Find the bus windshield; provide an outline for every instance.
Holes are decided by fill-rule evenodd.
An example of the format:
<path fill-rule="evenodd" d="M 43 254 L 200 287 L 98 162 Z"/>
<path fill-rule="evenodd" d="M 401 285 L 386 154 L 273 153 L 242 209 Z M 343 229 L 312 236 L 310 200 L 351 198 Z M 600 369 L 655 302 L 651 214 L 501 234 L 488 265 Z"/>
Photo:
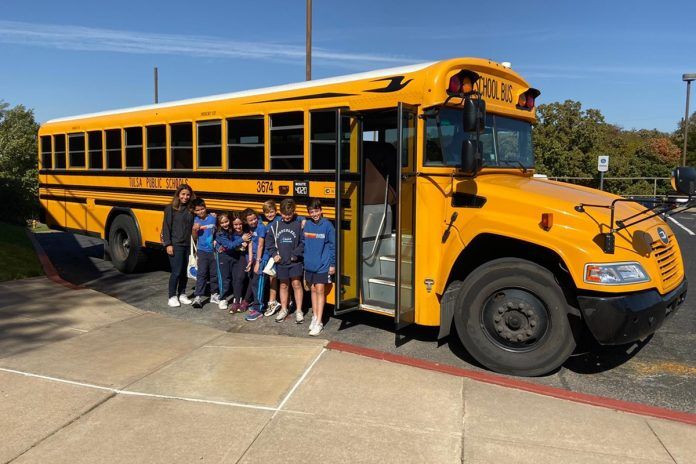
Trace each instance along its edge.
<path fill-rule="evenodd" d="M 483 147 L 483 167 L 490 167 L 533 168 L 534 164 L 530 123 L 492 114 L 487 114 L 485 128 L 480 137 Z M 426 121 L 426 137 L 425 166 L 458 166 L 461 161 L 461 147 L 464 140 L 475 138 L 475 133 L 462 132 L 462 110 L 457 108 L 444 107 L 439 110 L 439 117 L 429 117 Z"/>

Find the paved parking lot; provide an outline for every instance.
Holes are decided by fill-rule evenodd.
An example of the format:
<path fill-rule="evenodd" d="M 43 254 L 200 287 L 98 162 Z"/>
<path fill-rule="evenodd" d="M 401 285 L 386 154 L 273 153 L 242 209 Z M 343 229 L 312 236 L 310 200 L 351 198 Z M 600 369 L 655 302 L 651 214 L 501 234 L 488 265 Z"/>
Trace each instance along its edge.
<path fill-rule="evenodd" d="M 599 350 L 573 356 L 558 372 L 531 381 L 580 392 L 696 413 L 696 349 L 696 300 L 692 295 L 675 315 L 645 345 Z M 63 278 L 113 296 L 140 309 L 165 314 L 230 332 L 272 334 L 306 337 L 306 325 L 297 326 L 290 319 L 281 325 L 267 319 L 248 323 L 239 315 L 230 315 L 209 304 L 199 311 L 188 308 L 167 308 L 166 303 L 167 272 L 161 265 L 141 274 L 125 275 L 118 273 L 109 262 L 103 260 L 103 247 L 101 241 L 92 238 L 57 232 L 36 235 Z M 481 369 L 465 351 L 458 339 L 451 337 L 439 345 L 436 340 L 436 329 L 415 328 L 407 332 L 408 342 L 396 348 L 391 320 L 367 313 L 354 313 L 330 320 L 323 334 L 324 338 L 470 369 Z M 677 236 L 683 252 L 688 275 L 696 275 L 696 214 L 687 213 L 679 216 L 669 224 Z"/>

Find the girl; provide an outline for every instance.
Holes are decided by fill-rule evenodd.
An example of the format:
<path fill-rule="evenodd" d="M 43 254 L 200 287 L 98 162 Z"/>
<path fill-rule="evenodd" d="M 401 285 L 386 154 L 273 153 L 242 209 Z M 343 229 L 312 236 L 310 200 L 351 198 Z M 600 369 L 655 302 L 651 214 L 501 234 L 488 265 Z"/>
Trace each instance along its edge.
<path fill-rule="evenodd" d="M 187 281 L 186 265 L 187 267 L 194 216 L 189 207 L 191 200 L 196 198 L 193 189 L 187 184 L 181 184 L 175 191 L 171 204 L 165 208 L 161 235 L 163 244 L 169 257 L 171 271 L 168 292 L 168 307 L 178 307 L 182 304 L 192 304 L 190 300 L 185 293 Z"/>
<path fill-rule="evenodd" d="M 228 215 L 221 215 L 219 222 L 219 231 L 216 237 L 224 289 L 222 295 L 227 296 L 230 280 L 232 284 L 232 304 L 229 313 L 245 311 L 248 305 L 243 299 L 246 287 L 248 261 L 247 257 L 251 234 L 244 232 L 244 225 L 240 213 L 234 212 Z M 227 303 L 224 298 L 218 306 L 222 309 L 227 309 Z"/>

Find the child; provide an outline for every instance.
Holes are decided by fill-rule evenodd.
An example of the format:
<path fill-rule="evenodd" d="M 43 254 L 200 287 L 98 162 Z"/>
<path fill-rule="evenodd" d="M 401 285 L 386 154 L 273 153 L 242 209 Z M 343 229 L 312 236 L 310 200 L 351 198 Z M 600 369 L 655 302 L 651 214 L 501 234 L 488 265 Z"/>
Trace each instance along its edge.
<path fill-rule="evenodd" d="M 309 329 L 309 336 L 317 336 L 323 329 L 322 319 L 325 302 L 325 294 L 331 290 L 331 277 L 335 272 L 335 230 L 331 222 L 323 217 L 320 199 L 311 199 L 308 205 L 308 212 L 311 220 L 306 222 L 303 233 L 305 245 L 304 257 L 305 280 L 311 287 L 311 295 L 313 314 Z"/>
<path fill-rule="evenodd" d="M 223 285 L 220 293 L 221 297 L 219 305 L 220 309 L 227 309 L 227 298 L 231 285 L 232 291 L 232 302 L 230 313 L 237 312 L 247 308 L 244 301 L 242 303 L 246 281 L 246 270 L 248 263 L 246 256 L 252 234 L 244 233 L 242 219 L 239 213 L 235 212 L 230 214 L 224 213 L 218 217 L 219 226 L 218 233 L 215 238 L 218 253 Z"/>
<path fill-rule="evenodd" d="M 247 227 L 251 236 L 249 264 L 247 271 L 251 270 L 251 281 L 246 294 L 245 301 L 251 301 L 251 309 L 244 319 L 250 321 L 256 320 L 264 315 L 263 308 L 263 303 L 265 276 L 263 272 L 268 256 L 264 251 L 264 241 L 267 234 L 266 226 L 260 220 L 254 209 L 248 208 L 241 214 L 246 223 Z"/>
<path fill-rule="evenodd" d="M 191 304 L 191 301 L 186 294 L 187 276 L 186 270 L 188 259 L 194 216 L 190 207 L 190 202 L 196 198 L 192 188 L 186 184 L 181 184 L 177 189 L 170 204 L 165 209 L 162 227 L 162 242 L 169 257 L 171 272 L 169 283 L 169 292 L 168 307 L 178 307 L 182 304 Z"/>
<path fill-rule="evenodd" d="M 195 296 L 191 306 L 198 309 L 202 307 L 202 301 L 205 295 L 205 289 L 207 281 L 209 280 L 212 295 L 210 301 L 214 304 L 219 304 L 218 284 L 215 258 L 213 251 L 214 234 L 216 223 L 216 217 L 208 213 L 204 200 L 201 198 L 197 198 L 191 202 L 195 216 L 193 227 L 193 236 L 197 243 L 197 270 Z"/>
<path fill-rule="evenodd" d="M 297 308 L 295 312 L 296 323 L 301 324 L 305 320 L 302 311 L 303 289 L 301 280 L 303 273 L 303 258 L 304 242 L 302 234 L 302 223 L 296 220 L 295 212 L 296 206 L 294 199 L 286 198 L 281 202 L 280 211 L 283 220 L 274 226 L 268 235 L 269 253 L 276 263 L 276 271 L 280 286 L 279 291 L 281 303 L 281 309 L 275 319 L 276 323 L 284 321 L 288 314 L 289 284 L 291 282 Z"/>
<path fill-rule="evenodd" d="M 266 233 L 268 234 L 271 228 L 273 227 L 281 221 L 281 216 L 277 214 L 276 205 L 275 200 L 267 200 L 262 205 L 263 219 L 265 219 Z M 278 280 L 276 276 L 270 276 L 269 281 L 269 298 L 268 307 L 264 315 L 266 318 L 271 316 L 282 306 L 277 302 Z M 268 245 L 265 239 L 263 237 L 260 241 L 260 246 L 264 248 L 264 253 L 270 257 Z M 297 215 L 296 220 L 304 227 L 306 219 L 302 216 Z M 263 271 L 263 267 L 261 267 L 261 272 Z"/>

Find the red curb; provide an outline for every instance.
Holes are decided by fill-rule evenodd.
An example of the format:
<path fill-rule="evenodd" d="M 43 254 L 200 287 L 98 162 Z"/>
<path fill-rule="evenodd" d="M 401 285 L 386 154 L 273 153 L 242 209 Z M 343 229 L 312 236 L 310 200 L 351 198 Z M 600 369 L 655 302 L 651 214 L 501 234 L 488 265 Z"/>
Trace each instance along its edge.
<path fill-rule="evenodd" d="M 73 284 L 61 278 L 57 271 L 45 252 L 43 248 L 30 230 L 26 229 L 26 233 L 33 246 L 47 278 L 56 283 L 73 290 L 83 289 L 84 287 Z"/>
<path fill-rule="evenodd" d="M 527 382 L 487 372 L 480 372 L 433 362 L 375 350 L 340 342 L 330 341 L 325 348 L 332 350 L 351 353 L 390 362 L 467 378 L 486 383 L 525 391 L 556 398 L 640 415 L 648 416 L 680 422 L 696 426 L 696 414 L 693 414 L 626 401 L 570 391 L 554 387 Z"/>

